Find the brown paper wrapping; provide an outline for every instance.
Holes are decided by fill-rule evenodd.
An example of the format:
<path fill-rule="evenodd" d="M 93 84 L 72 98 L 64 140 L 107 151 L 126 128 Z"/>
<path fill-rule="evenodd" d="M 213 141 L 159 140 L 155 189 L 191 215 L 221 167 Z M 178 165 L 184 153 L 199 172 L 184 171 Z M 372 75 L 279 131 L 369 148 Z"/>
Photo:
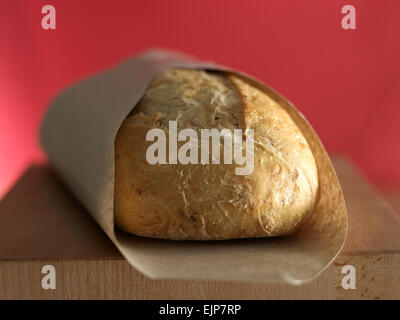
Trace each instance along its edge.
<path fill-rule="evenodd" d="M 248 76 L 210 62 L 201 62 L 192 57 L 180 53 L 162 50 L 152 50 L 125 61 L 114 68 L 89 78 L 73 86 L 61 94 L 51 105 L 44 119 L 41 134 L 42 144 L 54 168 L 103 229 L 129 263 L 142 273 L 153 278 L 178 278 L 255 281 L 262 282 L 284 282 L 292 284 L 300 284 L 311 280 L 329 265 L 342 248 L 347 232 L 347 216 L 345 204 L 339 183 L 329 158 L 317 135 L 305 119 L 291 103 L 270 88 Z M 121 123 L 139 100 L 155 74 L 161 70 L 170 67 L 214 69 L 235 72 L 265 91 L 285 108 L 302 131 L 309 143 L 317 163 L 320 187 L 319 198 L 311 218 L 296 234 L 288 237 L 202 242 L 183 242 L 143 238 L 124 233 L 115 228 L 113 220 L 114 176 L 114 140 Z"/>

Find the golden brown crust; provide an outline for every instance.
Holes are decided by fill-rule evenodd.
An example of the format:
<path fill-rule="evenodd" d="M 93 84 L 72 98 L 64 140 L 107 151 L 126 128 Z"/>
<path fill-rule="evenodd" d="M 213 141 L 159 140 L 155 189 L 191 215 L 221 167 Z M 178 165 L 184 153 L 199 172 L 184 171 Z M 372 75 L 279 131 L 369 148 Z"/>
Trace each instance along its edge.
<path fill-rule="evenodd" d="M 157 75 L 130 116 L 125 119 L 117 135 L 115 143 L 115 222 L 121 229 L 138 235 L 157 238 L 180 240 L 202 240 L 276 236 L 291 233 L 303 222 L 312 210 L 318 190 L 318 178 L 315 160 L 303 135 L 287 113 L 265 93 L 249 85 L 245 81 L 234 75 L 193 70 L 169 69 Z M 193 128 L 199 133 L 199 129 L 224 128 L 254 129 L 254 172 L 248 176 L 235 175 L 236 164 L 149 164 L 146 160 L 146 150 L 153 142 L 146 142 L 146 133 L 153 128 L 159 128 L 165 131 L 168 141 L 168 121 L 177 120 L 178 129 Z"/>

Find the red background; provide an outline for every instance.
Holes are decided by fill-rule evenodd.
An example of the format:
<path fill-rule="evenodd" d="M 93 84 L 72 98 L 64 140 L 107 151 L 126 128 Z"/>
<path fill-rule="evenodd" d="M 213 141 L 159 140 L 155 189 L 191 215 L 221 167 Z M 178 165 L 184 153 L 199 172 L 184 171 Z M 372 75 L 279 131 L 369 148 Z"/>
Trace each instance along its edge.
<path fill-rule="evenodd" d="M 400 0 L 372 0 L 324 1 L 320 0 L 226 1 L 189 1 L 83 1 L 1 0 L 0 5 L 0 195 L 8 189 L 25 167 L 33 161 L 45 160 L 38 144 L 38 130 L 42 116 L 51 98 L 66 86 L 91 73 L 113 65 L 121 59 L 152 46 L 160 46 L 180 50 L 242 70 L 261 79 L 286 96 L 304 113 L 316 130 L 329 151 L 343 153 L 349 156 L 374 183 L 389 185 L 400 184 L 400 77 Z M 347 3 L 355 6 L 357 14 L 357 30 L 343 30 L 341 26 L 341 7 Z M 41 7 L 50 3 L 56 7 L 56 30 L 43 30 L 41 26 Z"/>

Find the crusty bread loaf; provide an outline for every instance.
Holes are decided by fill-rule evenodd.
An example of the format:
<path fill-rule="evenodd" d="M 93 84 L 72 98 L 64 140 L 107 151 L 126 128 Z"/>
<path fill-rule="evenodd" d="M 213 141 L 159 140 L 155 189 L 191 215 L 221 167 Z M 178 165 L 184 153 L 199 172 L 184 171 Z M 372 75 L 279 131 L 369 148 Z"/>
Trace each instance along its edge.
<path fill-rule="evenodd" d="M 227 73 L 198 70 L 170 69 L 160 73 L 155 77 L 141 100 L 130 115 L 125 119 L 117 135 L 115 143 L 115 222 L 121 229 L 137 235 L 156 238 L 180 240 L 203 240 L 277 236 L 291 234 L 311 214 L 318 192 L 318 175 L 315 160 L 306 140 L 299 129 L 287 113 L 265 93 L 251 86 L 240 77 Z M 254 171 L 249 175 L 235 175 L 236 164 L 149 164 L 146 159 L 146 150 L 154 142 L 146 141 L 146 133 L 153 128 L 161 128 L 168 134 L 168 125 L 171 120 L 177 120 L 178 129 L 191 128 L 196 130 L 216 128 L 241 129 L 250 128 L 254 130 Z"/>

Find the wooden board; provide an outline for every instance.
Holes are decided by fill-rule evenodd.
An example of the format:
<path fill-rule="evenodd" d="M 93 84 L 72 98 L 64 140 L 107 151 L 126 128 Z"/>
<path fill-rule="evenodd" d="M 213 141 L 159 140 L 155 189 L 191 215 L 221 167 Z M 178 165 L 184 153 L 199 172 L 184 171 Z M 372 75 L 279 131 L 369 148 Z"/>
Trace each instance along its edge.
<path fill-rule="evenodd" d="M 331 266 L 324 271 L 314 282 L 301 286 L 220 281 L 168 280 L 151 280 L 142 275 L 126 262 L 98 226 L 47 167 L 43 166 L 32 166 L 0 203 L 0 299 L 204 299 L 400 299 L 400 222 L 386 202 L 382 201 L 372 187 L 368 185 L 353 166 L 344 158 L 334 156 L 333 161 L 344 191 L 349 215 L 349 233 L 344 249 Z M 43 265 L 54 265 L 56 272 L 56 290 L 44 290 L 41 285 Z M 344 265 L 353 265 L 356 273 L 356 289 L 343 289 L 341 284 L 344 276 L 341 272 Z"/>

